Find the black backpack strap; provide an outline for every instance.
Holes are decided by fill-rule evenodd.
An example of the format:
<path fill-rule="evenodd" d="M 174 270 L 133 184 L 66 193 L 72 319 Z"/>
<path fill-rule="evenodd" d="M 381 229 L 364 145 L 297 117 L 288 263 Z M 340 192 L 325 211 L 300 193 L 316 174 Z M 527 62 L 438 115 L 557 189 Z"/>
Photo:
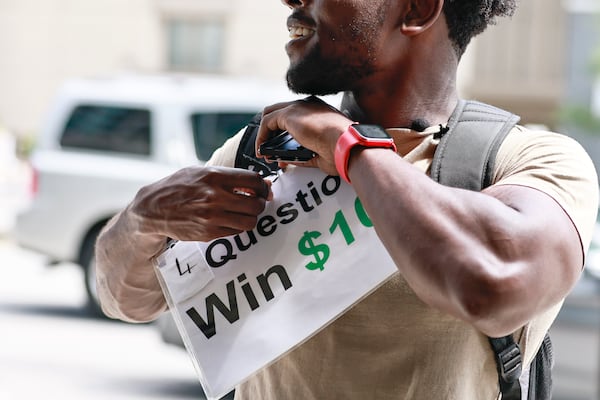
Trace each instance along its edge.
<path fill-rule="evenodd" d="M 443 133 L 433 159 L 431 170 L 431 175 L 434 180 L 444 185 L 479 191 L 491 184 L 496 153 L 503 140 L 520 119 L 519 117 L 506 111 L 480 102 L 460 100 Z"/>
<path fill-rule="evenodd" d="M 499 379 L 499 385 L 502 396 L 502 400 L 521 400 L 521 388 L 519 380 L 522 372 L 522 360 L 520 347 L 514 340 L 512 334 L 507 336 L 498 338 L 488 338 L 491 346 L 494 351 Z"/>
<path fill-rule="evenodd" d="M 513 337 L 509 335 L 501 338 L 489 338 L 489 341 L 495 353 L 498 372 L 500 389 L 502 394 L 502 400 L 520 400 L 522 394 L 519 380 L 522 370 L 522 360 L 520 348 L 514 341 Z M 541 345 L 529 367 L 529 384 L 527 400 L 551 400 L 552 396 L 552 369 L 554 364 L 553 349 L 551 339 L 549 333 L 546 333 Z"/>
<path fill-rule="evenodd" d="M 262 176 L 267 176 L 278 170 L 278 162 L 269 163 L 262 159 L 257 158 L 255 152 L 255 143 L 262 116 L 262 113 L 258 113 L 249 121 L 240 142 L 236 155 L 234 167 L 239 168 L 246 169 L 258 172 Z"/>
<path fill-rule="evenodd" d="M 434 155 L 431 168 L 431 177 L 436 181 L 444 185 L 476 191 L 480 191 L 492 183 L 496 153 L 506 136 L 518 122 L 521 118 L 504 110 L 480 102 L 460 100 L 447 125 L 440 133 L 440 141 Z M 522 370 L 521 350 L 511 335 L 499 338 L 488 338 L 495 355 L 499 379 L 499 384 L 503 400 L 521 400 L 521 389 L 519 380 Z"/>
<path fill-rule="evenodd" d="M 548 333 L 546 334 L 540 348 L 530 366 L 530 382 L 528 394 L 528 400 L 550 400 L 552 397 L 552 372 L 554 361 L 552 342 Z"/>

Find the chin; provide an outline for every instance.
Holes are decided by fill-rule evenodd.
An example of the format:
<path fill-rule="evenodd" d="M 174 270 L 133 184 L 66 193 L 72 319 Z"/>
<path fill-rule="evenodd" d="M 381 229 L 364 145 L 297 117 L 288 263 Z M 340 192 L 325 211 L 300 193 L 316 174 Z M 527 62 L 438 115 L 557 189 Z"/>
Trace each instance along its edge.
<path fill-rule="evenodd" d="M 293 92 L 299 94 L 314 95 L 319 96 L 334 95 L 344 90 L 345 89 L 340 89 L 338 85 L 332 85 L 331 82 L 323 83 L 324 79 L 308 79 L 300 77 L 291 70 L 287 74 L 286 79 L 288 88 Z"/>

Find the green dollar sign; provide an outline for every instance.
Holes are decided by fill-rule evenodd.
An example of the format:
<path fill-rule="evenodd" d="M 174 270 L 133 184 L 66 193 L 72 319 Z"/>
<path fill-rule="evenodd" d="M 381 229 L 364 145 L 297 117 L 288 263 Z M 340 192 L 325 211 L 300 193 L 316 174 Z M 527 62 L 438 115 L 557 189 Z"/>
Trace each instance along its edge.
<path fill-rule="evenodd" d="M 306 266 L 307 269 L 312 270 L 320 269 L 321 271 L 324 270 L 324 265 L 329 257 L 330 251 L 329 247 L 325 244 L 320 244 L 316 245 L 312 240 L 321 236 L 321 233 L 317 231 L 312 231 L 310 232 L 306 231 L 298 244 L 298 249 L 300 253 L 307 256 L 311 255 L 315 257 L 315 262 L 309 262 Z"/>

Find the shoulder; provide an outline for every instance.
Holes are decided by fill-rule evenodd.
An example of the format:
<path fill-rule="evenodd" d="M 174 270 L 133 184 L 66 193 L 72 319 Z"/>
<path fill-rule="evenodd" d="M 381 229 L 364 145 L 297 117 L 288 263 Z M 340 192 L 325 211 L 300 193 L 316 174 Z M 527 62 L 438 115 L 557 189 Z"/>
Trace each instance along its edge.
<path fill-rule="evenodd" d="M 228 167 L 234 167 L 236 157 L 238 150 L 246 129 L 246 126 L 237 133 L 237 134 L 230 138 L 219 148 L 212 154 L 211 158 L 207 161 L 206 165 Z"/>
<path fill-rule="evenodd" d="M 541 179 L 549 179 L 558 173 L 585 182 L 597 182 L 596 170 L 592 161 L 584 148 L 574 139 L 565 135 L 549 131 L 528 129 L 517 125 L 507 136 L 497 152 L 493 183 L 501 183 L 508 179 L 513 179 L 517 176 L 527 177 L 534 174 Z"/>
<path fill-rule="evenodd" d="M 587 154 L 584 148 L 574 139 L 566 135 L 546 130 L 538 129 L 531 129 L 520 125 L 516 125 L 507 136 L 500 148 L 498 155 L 510 156 L 511 153 L 519 152 L 528 151 L 543 150 L 545 152 L 552 150 L 562 153 L 580 153 Z"/>
<path fill-rule="evenodd" d="M 495 164 L 493 184 L 500 185 L 505 184 L 527 186 L 542 191 L 554 199 L 567 213 L 579 231 L 582 241 L 585 247 L 589 245 L 598 207 L 598 179 L 593 162 L 583 147 L 572 138 L 562 134 L 541 130 L 528 129 L 517 125 L 507 136 L 498 151 Z"/>

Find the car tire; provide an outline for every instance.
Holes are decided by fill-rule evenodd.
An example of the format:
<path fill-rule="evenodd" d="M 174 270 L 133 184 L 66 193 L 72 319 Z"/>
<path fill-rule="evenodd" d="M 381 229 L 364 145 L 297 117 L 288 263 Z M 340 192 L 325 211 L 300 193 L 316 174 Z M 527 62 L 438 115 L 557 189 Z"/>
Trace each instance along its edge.
<path fill-rule="evenodd" d="M 84 275 L 84 281 L 87 297 L 87 303 L 86 307 L 91 315 L 97 317 L 106 317 L 102 311 L 97 293 L 96 282 L 95 242 L 100 232 L 100 228 L 95 228 L 87 235 L 82 246 L 80 258 L 79 262 L 83 269 Z"/>

